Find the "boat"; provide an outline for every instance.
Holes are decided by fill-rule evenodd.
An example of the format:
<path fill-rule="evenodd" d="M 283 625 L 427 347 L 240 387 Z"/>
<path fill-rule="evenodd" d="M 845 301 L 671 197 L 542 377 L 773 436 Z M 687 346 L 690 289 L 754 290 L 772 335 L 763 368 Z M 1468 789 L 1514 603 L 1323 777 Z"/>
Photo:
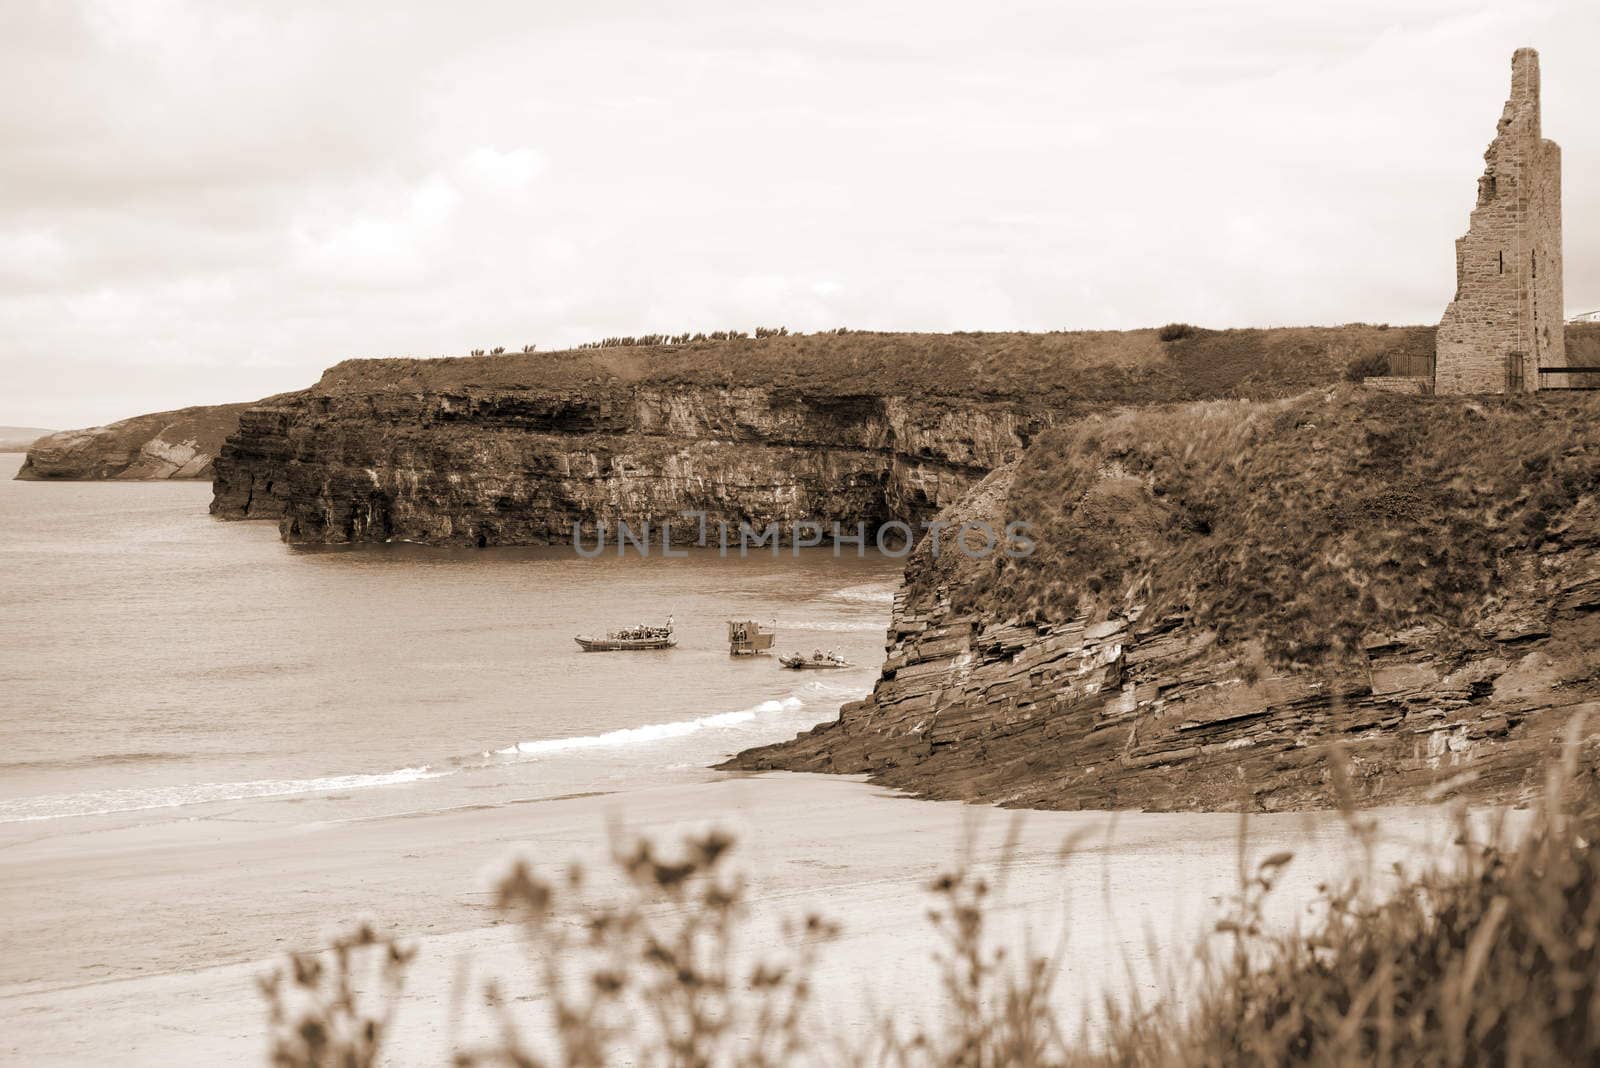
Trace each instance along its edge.
<path fill-rule="evenodd" d="M 732 620 L 727 621 L 729 640 L 729 654 L 736 657 L 761 655 L 770 652 L 775 636 L 773 632 L 763 631 L 759 623 L 752 621 L 739 621 Z"/>
<path fill-rule="evenodd" d="M 586 635 L 575 636 L 575 641 L 585 652 L 604 651 L 623 651 L 667 649 L 675 646 L 677 642 L 673 634 L 673 621 L 670 615 L 664 625 L 641 624 L 634 627 L 620 629 L 607 632 L 603 638 Z"/>
<path fill-rule="evenodd" d="M 779 662 L 782 667 L 799 670 L 833 669 L 849 668 L 854 665 L 831 651 L 825 655 L 819 650 L 809 657 L 796 653 L 780 657 Z"/>

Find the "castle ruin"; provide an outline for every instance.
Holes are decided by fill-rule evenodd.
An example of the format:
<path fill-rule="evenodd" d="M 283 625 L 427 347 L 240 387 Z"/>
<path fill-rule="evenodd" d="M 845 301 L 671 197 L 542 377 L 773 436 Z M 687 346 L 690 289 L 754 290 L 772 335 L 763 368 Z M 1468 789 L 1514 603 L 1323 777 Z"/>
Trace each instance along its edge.
<path fill-rule="evenodd" d="M 1534 392 L 1541 387 L 1540 369 L 1565 366 L 1560 201 L 1560 148 L 1541 134 L 1539 57 L 1535 49 L 1517 49 L 1512 60 L 1512 86 L 1494 138 L 1485 154 L 1486 165 L 1467 233 L 1456 241 L 1457 288 L 1438 328 L 1434 388 L 1437 394 Z"/>

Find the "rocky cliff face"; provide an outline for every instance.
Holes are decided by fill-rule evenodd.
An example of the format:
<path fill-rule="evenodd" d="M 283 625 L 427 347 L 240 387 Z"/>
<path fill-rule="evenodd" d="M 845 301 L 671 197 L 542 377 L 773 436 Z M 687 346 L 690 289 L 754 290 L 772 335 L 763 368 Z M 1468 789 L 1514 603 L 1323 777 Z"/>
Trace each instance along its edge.
<path fill-rule="evenodd" d="M 623 519 L 636 529 L 673 520 L 680 531 L 693 524 L 678 515 L 690 509 L 736 528 L 805 520 L 854 524 L 928 518 L 990 469 L 1015 458 L 1052 415 L 1019 403 L 982 402 L 959 405 L 894 396 L 853 395 L 817 397 L 795 390 L 698 386 L 669 389 L 618 383 L 577 391 L 458 387 L 444 391 L 316 392 L 301 401 L 252 408 L 217 463 L 213 512 L 231 518 L 278 517 L 284 538 L 292 542 L 408 541 L 437 544 L 514 544 L 569 540 L 578 523 L 592 542 L 596 526 Z"/>
<path fill-rule="evenodd" d="M 1015 458 L 1043 428 L 1085 411 L 1204 396 L 1274 396 L 1338 378 L 1350 361 L 1432 345 L 1428 329 L 1354 327 L 1221 332 L 1185 328 L 1162 342 L 1160 331 L 914 335 L 857 332 L 446 360 L 355 360 L 334 366 L 312 390 L 247 410 L 216 463 L 214 513 L 227 518 L 276 518 L 285 539 L 296 542 L 408 541 L 472 545 L 566 541 L 577 523 L 591 536 L 597 524 L 661 522 L 689 509 L 732 525 L 809 520 L 842 527 L 930 517 L 986 472 Z"/>
<path fill-rule="evenodd" d="M 1544 610 L 1504 619 L 1472 657 L 1451 657 L 1426 626 L 1371 638 L 1364 671 L 1262 673 L 1249 654 L 1217 648 L 1214 634 L 1185 626 L 1181 617 L 1078 619 L 1062 624 L 1020 624 L 952 611 L 946 588 L 935 587 L 930 598 L 896 599 L 882 677 L 870 698 L 844 706 L 839 717 L 790 742 L 741 753 L 727 767 L 860 774 L 922 796 L 1035 808 L 1290 809 L 1330 805 L 1336 794 L 1326 748 L 1339 741 L 1351 761 L 1353 796 L 1367 805 L 1418 802 L 1436 797 L 1442 784 L 1474 797 L 1513 801 L 1536 794 L 1567 719 L 1600 715 L 1600 614 L 1600 551 L 1589 545 L 1547 560 L 1555 577 L 1539 587 L 1550 599 Z"/>
<path fill-rule="evenodd" d="M 1419 423 L 1468 421 L 1482 451 L 1533 482 L 1497 490 L 1475 467 L 1474 450 L 1412 459 L 1439 475 L 1449 495 L 1501 497 L 1480 510 L 1471 499 L 1453 504 L 1499 532 L 1483 589 L 1460 602 L 1426 590 L 1450 574 L 1447 560 L 1401 583 L 1381 547 L 1393 536 L 1448 532 L 1449 514 L 1409 500 L 1408 513 L 1369 517 L 1367 561 L 1332 549 L 1324 533 L 1307 550 L 1375 600 L 1338 613 L 1360 618 L 1359 639 L 1319 664 L 1265 656 L 1264 633 L 1199 610 L 1204 582 L 1173 599 L 1160 572 L 1144 572 L 1111 593 L 1056 601 L 1057 611 L 1008 612 L 984 569 L 925 545 L 909 561 L 906 588 L 896 600 L 882 675 L 872 695 L 791 742 L 741 753 L 729 767 L 871 774 L 876 781 L 929 796 L 1044 808 L 1279 809 L 1331 804 L 1336 794 L 1328 748 L 1338 742 L 1350 756 L 1354 795 L 1365 803 L 1413 802 L 1453 788 L 1484 799 L 1517 800 L 1537 790 L 1560 733 L 1572 715 L 1600 713 L 1600 443 L 1593 435 L 1590 403 L 1484 413 L 1419 399 L 1409 417 Z M 1261 503 L 1256 517 L 1216 515 L 1214 530 L 1172 527 L 1187 573 L 1204 573 L 1201 552 L 1242 553 L 1254 569 L 1301 535 Z M 1138 455 L 1113 439 L 1120 465 L 1091 466 L 1081 485 L 1060 484 L 1069 508 L 1105 523 L 1099 491 L 1114 485 L 1123 514 L 1140 512 L 1137 495 L 1126 486 L 1147 476 Z M 1023 497 L 1026 461 L 991 475 L 945 516 L 952 520 L 1001 517 Z M 1345 397 L 1315 405 L 1326 425 L 1375 415 L 1371 403 Z M 1276 498 L 1281 491 L 1243 471 L 1248 493 Z M 1542 444 L 1521 455 L 1514 444 L 1543 422 Z M 1157 497 L 1194 488 L 1145 483 L 1139 491 Z M 1304 428 L 1311 406 L 1289 407 L 1287 426 Z M 1397 588 L 1415 591 L 1387 612 L 1375 607 Z M 1203 434 L 1176 446 L 1205 461 Z M 1395 492 L 1406 492 L 1404 470 L 1385 476 Z M 1325 449 L 1307 439 L 1305 469 Z M 1075 539 L 1068 552 L 1097 552 L 1089 539 Z M 1387 399 L 1376 411 L 1393 416 L 1402 402 Z M 1348 493 L 1359 501 L 1363 481 L 1349 477 Z M 1307 568 L 1301 584 L 1315 589 L 1321 580 Z M 1252 602 L 1248 609 L 1264 619 L 1270 606 Z M 1233 544 L 1206 548 L 1212 536 Z"/>
<path fill-rule="evenodd" d="M 212 477 L 212 463 L 226 437 L 236 431 L 240 413 L 249 407 L 247 403 L 212 406 L 202 406 L 140 416 L 99 427 L 53 433 L 33 442 L 16 477 L 25 480 L 95 480 L 204 479 Z"/>

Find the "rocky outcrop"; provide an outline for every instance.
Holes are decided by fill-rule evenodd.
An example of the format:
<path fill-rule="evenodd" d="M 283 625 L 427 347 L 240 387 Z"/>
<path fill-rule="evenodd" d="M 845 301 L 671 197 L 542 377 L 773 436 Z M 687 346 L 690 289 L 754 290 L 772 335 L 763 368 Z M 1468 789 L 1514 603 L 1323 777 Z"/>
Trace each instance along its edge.
<path fill-rule="evenodd" d="M 695 524 L 679 516 L 686 510 L 705 512 L 708 522 L 756 527 L 803 520 L 839 522 L 844 529 L 931 517 L 987 471 L 1014 458 L 1053 415 L 1021 403 L 981 402 L 958 405 L 896 396 L 810 396 L 801 391 L 697 386 L 669 389 L 618 383 L 580 391 L 459 388 L 445 392 L 315 393 L 301 401 L 260 406 L 247 411 L 217 465 L 212 512 L 230 518 L 277 517 L 285 540 L 293 542 L 407 541 L 434 544 L 521 544 L 571 540 L 575 523 L 593 540 L 597 526 L 623 520 L 636 531 L 673 520 L 681 530 Z"/>
<path fill-rule="evenodd" d="M 1348 362 L 1432 345 L 1431 329 L 1354 326 L 1326 329 L 1212 331 L 1186 327 L 1164 342 L 1159 331 L 920 335 L 851 332 L 440 360 L 346 360 L 305 393 L 247 410 L 217 461 L 212 511 L 223 518 L 272 518 L 292 543 L 409 541 L 433 544 L 482 545 L 566 541 L 577 523 L 588 535 L 619 520 L 655 528 L 689 509 L 731 526 L 813 521 L 842 527 L 929 518 L 990 469 L 1013 459 L 1047 426 L 1090 410 L 1207 396 L 1275 396 L 1339 378 Z"/>
<path fill-rule="evenodd" d="M 32 443 L 16 478 L 28 480 L 100 480 L 203 479 L 212 477 L 212 464 L 226 437 L 237 429 L 239 414 L 251 405 L 243 403 L 213 406 L 201 406 L 140 416 L 103 426 L 53 433 Z"/>
<path fill-rule="evenodd" d="M 1327 747 L 1338 741 L 1351 762 L 1352 796 L 1366 805 L 1412 802 L 1438 797 L 1441 785 L 1482 798 L 1518 800 L 1538 791 L 1561 730 L 1573 714 L 1600 715 L 1600 652 L 1600 553 L 1591 547 L 1555 561 L 1563 576 L 1551 585 L 1552 611 L 1516 618 L 1466 660 L 1447 657 L 1426 628 L 1372 638 L 1365 672 L 1261 674 L 1253 658 L 1217 648 L 1214 635 L 1187 627 L 1177 618 L 1080 619 L 1061 625 L 1008 624 L 953 612 L 942 587 L 929 602 L 897 599 L 882 677 L 870 698 L 844 706 L 839 717 L 788 743 L 743 752 L 727 767 L 859 774 L 922 796 L 1034 808 L 1289 809 L 1331 805 L 1337 799 Z"/>
<path fill-rule="evenodd" d="M 1456 502 L 1482 526 L 1502 531 L 1483 586 L 1458 614 L 1439 608 L 1450 600 L 1425 590 L 1447 579 L 1443 560 L 1401 586 L 1375 547 L 1411 533 L 1450 532 L 1453 514 L 1407 498 L 1407 511 L 1367 517 L 1365 562 L 1345 542 L 1310 545 L 1309 551 L 1378 603 L 1394 588 L 1416 591 L 1390 613 L 1357 601 L 1336 610 L 1344 622 L 1365 612 L 1392 625 L 1369 627 L 1345 654 L 1316 663 L 1273 660 L 1245 622 L 1196 610 L 1207 584 L 1201 580 L 1182 600 L 1159 596 L 1171 581 L 1154 571 L 1127 583 L 1133 598 L 1083 597 L 1076 613 L 1006 610 L 982 567 L 924 544 L 913 556 L 893 611 L 882 674 L 870 698 L 844 706 L 838 718 L 788 742 L 740 753 L 727 767 L 861 774 L 923 796 L 1045 808 L 1284 809 L 1333 804 L 1338 796 L 1329 749 L 1336 743 L 1348 754 L 1353 798 L 1367 804 L 1417 801 L 1455 790 L 1484 799 L 1519 800 L 1538 790 L 1562 729 L 1574 715 L 1600 712 L 1600 445 L 1589 432 L 1591 404 L 1487 412 L 1468 427 L 1488 457 L 1544 420 L 1546 444 L 1504 462 L 1535 475 L 1533 485 L 1497 489 L 1499 505 Z M 1173 524 L 1172 541 L 1156 548 L 1190 576 L 1204 576 L 1204 553 L 1241 554 L 1253 569 L 1304 535 L 1269 509 L 1286 483 L 1251 484 L 1211 531 Z M 1355 397 L 1319 401 L 1325 441 L 1304 437 L 1310 403 L 1270 409 L 1279 426 L 1262 434 L 1299 433 L 1306 454 L 1299 477 L 1306 482 L 1343 427 L 1410 403 L 1413 424 L 1446 426 L 1469 411 L 1437 401 Z M 1061 489 L 1083 514 L 1104 487 L 1117 487 L 1123 513 L 1143 514 L 1129 483 L 1157 496 L 1198 496 L 1192 484 L 1143 484 L 1142 460 L 1109 432 L 1084 428 L 1083 439 L 1104 437 L 1101 466 Z M 1006 515 L 1029 459 L 991 475 L 944 516 L 952 522 Z M 1470 449 L 1412 459 L 1442 479 L 1484 484 Z M 1179 454 L 1210 464 L 1202 434 L 1178 439 Z M 1078 555 L 1104 550 L 1080 538 L 1063 549 Z M 1389 469 L 1383 479 L 1405 493 L 1405 469 Z M 1271 605 L 1247 598 L 1243 609 L 1264 616 Z M 1365 486 L 1345 477 L 1347 495 L 1358 500 Z M 1255 483 L 1256 473 L 1245 469 L 1224 480 Z M 1079 463 L 1078 455 L 1064 450 L 1058 462 Z"/>

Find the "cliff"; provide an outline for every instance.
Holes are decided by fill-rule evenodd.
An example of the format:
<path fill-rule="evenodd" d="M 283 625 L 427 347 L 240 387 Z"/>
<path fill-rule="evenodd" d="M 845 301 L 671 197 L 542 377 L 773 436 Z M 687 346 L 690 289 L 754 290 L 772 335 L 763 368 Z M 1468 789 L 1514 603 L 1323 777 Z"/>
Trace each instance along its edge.
<path fill-rule="evenodd" d="M 621 519 L 637 529 L 694 509 L 731 525 L 809 520 L 844 526 L 928 519 L 990 470 L 1013 460 L 1048 426 L 1084 413 L 1131 404 L 1222 396 L 1273 397 L 1337 379 L 1353 361 L 1432 349 L 1431 329 L 1354 326 L 1322 329 L 1204 330 L 1107 332 L 931 335 L 846 332 L 698 343 L 433 360 L 384 359 L 341 362 L 308 391 L 247 409 L 217 460 L 212 512 L 226 518 L 275 518 L 288 542 L 410 541 L 437 544 L 510 544 L 568 540 L 576 523 L 588 533 Z"/>
<path fill-rule="evenodd" d="M 16 478 L 28 480 L 79 480 L 204 479 L 212 477 L 212 464 L 226 437 L 238 429 L 240 413 L 252 406 L 248 402 L 213 406 L 202 406 L 138 416 L 104 426 L 51 433 L 33 442 Z"/>
<path fill-rule="evenodd" d="M 1556 735 L 1572 713 L 1600 711 L 1600 395 L 1575 394 L 1486 400 L 1394 396 L 1343 386 L 1277 401 L 1197 404 L 1085 419 L 1049 432 L 1023 457 L 980 482 L 943 518 L 1034 522 L 1038 548 L 1027 558 L 977 561 L 924 544 L 913 555 L 894 609 L 882 675 L 872 695 L 794 741 L 741 753 L 728 767 L 858 773 L 919 794 L 1040 808 L 1291 808 L 1328 804 L 1335 798 L 1327 747 L 1339 742 L 1352 757 L 1356 797 L 1369 804 L 1422 800 L 1448 784 L 1481 798 L 1516 799 L 1537 788 Z"/>

